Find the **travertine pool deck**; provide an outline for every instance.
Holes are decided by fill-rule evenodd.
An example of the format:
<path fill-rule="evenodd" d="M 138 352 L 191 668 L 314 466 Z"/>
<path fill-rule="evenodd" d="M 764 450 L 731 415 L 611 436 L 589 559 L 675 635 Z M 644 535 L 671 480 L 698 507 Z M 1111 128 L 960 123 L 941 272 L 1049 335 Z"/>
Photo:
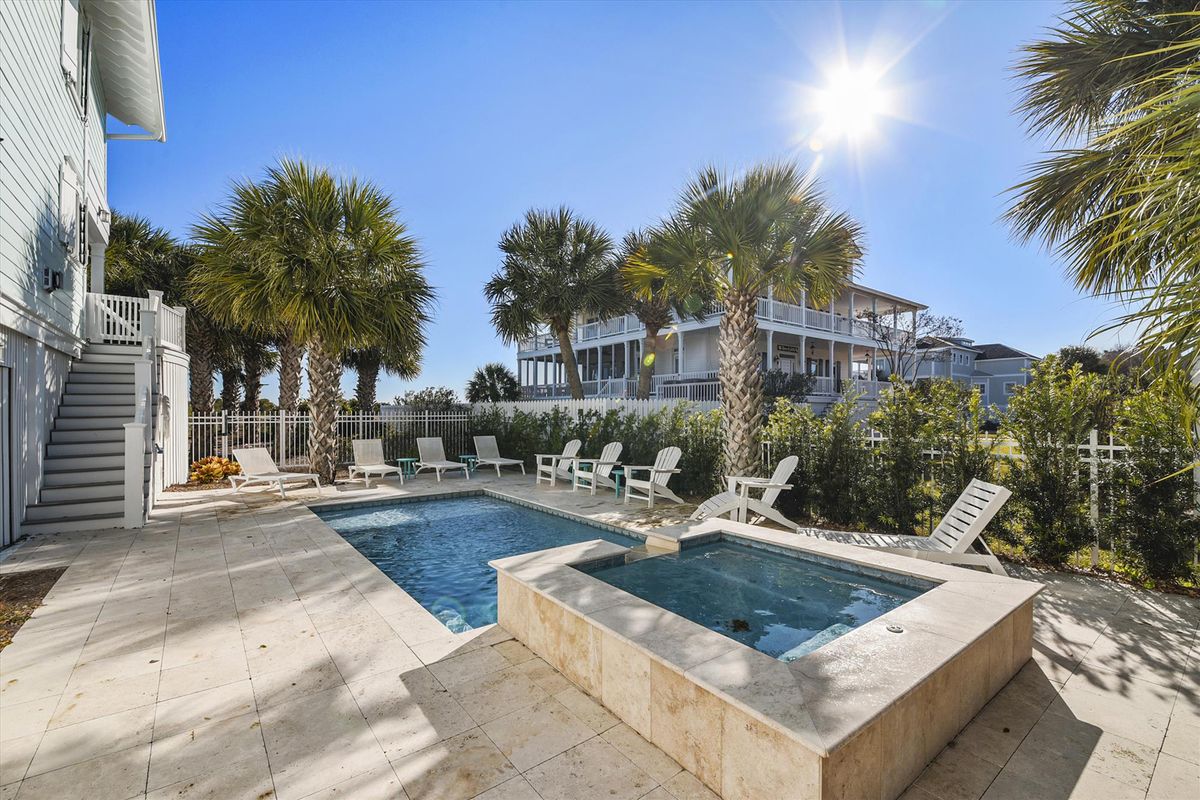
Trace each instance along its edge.
<path fill-rule="evenodd" d="M 309 489 L 284 502 L 265 492 L 167 494 L 146 529 L 42 536 L 12 547 L 0 561 L 0 571 L 68 566 L 41 608 L 0 655 L 0 800 L 43 798 L 425 798 L 671 800 L 714 797 L 691 776 L 497 627 L 454 637 L 303 506 L 317 496 Z M 1194 798 L 1200 790 L 1200 602 L 1082 577 L 1014 569 L 1013 574 L 1045 583 L 1034 613 L 1034 657 L 912 784 L 905 800 L 1037 798 Z M 651 513 L 598 496 L 534 487 L 532 478 L 480 474 L 471 479 L 421 477 L 400 490 L 392 480 L 367 492 L 360 484 L 324 490 L 323 501 L 352 501 L 489 487 L 612 523 L 655 528 L 679 513 L 667 504 Z"/>

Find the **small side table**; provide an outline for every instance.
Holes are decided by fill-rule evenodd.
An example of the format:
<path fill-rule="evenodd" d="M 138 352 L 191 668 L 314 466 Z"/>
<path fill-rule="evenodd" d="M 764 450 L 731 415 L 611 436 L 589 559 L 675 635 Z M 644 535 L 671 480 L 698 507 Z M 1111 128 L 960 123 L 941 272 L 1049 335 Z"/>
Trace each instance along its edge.
<path fill-rule="evenodd" d="M 467 465 L 467 471 L 472 472 L 476 470 L 477 464 L 477 456 L 473 454 L 461 454 L 457 457 L 459 461 Z"/>
<path fill-rule="evenodd" d="M 621 467 L 614 467 L 610 473 L 610 477 L 613 479 L 615 495 L 618 499 L 620 497 L 621 485 L 624 474 L 624 469 Z"/>
<path fill-rule="evenodd" d="M 416 470 L 415 465 L 418 459 L 414 458 L 396 458 L 397 465 L 405 476 L 411 477 L 415 475 Z"/>

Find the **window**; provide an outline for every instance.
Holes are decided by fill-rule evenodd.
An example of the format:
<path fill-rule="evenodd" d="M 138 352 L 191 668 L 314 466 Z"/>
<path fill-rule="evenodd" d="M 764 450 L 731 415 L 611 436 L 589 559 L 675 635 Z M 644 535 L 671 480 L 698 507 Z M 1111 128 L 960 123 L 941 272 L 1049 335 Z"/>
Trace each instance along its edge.
<path fill-rule="evenodd" d="M 1006 395 L 1012 395 L 1020 388 L 1021 384 L 1018 382 L 1004 382 L 1004 391 Z"/>

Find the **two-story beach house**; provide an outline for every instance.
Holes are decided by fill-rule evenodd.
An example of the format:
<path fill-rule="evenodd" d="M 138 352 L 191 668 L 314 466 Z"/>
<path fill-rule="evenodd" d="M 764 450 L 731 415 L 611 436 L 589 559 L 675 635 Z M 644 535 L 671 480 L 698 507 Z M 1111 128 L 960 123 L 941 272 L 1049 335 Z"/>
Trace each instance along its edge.
<path fill-rule="evenodd" d="M 979 392 L 984 405 L 997 413 L 1007 409 L 1009 399 L 1016 390 L 1028 383 L 1030 370 L 1040 360 L 1035 356 L 1000 343 L 978 344 L 966 337 L 930 337 L 920 342 L 918 355 L 909 371 L 915 373 L 915 379 L 948 378 L 973 387 Z M 880 368 L 886 370 L 888 365 L 884 360 Z"/>
<path fill-rule="evenodd" d="M 161 483 L 179 480 L 178 437 L 186 437 L 186 364 L 183 311 L 162 305 L 158 297 L 135 298 L 104 295 L 104 255 L 111 217 L 106 196 L 108 141 L 115 139 L 165 140 L 163 96 L 154 0 L 1 0 L 0 13 L 0 315 L 0 546 L 25 533 L 141 525 Z"/>
<path fill-rule="evenodd" d="M 866 311 L 901 328 L 912 324 L 913 315 L 926 308 L 923 304 L 854 283 L 828 304 L 818 307 L 804 298 L 800 304 L 785 303 L 768 294 L 758 300 L 759 340 L 762 368 L 814 376 L 809 402 L 819 410 L 850 391 L 869 399 L 877 397 L 880 384 L 875 373 L 878 344 L 872 333 L 879 328 L 862 319 Z M 682 398 L 697 401 L 718 400 L 718 333 L 720 308 L 702 320 L 678 320 L 658 337 L 653 368 L 652 395 L 659 398 Z M 634 316 L 628 315 L 605 321 L 578 318 L 572 332 L 586 397 L 635 397 L 645 329 Z M 518 344 L 518 375 L 525 398 L 570 397 L 558 344 L 553 334 L 542 333 Z"/>

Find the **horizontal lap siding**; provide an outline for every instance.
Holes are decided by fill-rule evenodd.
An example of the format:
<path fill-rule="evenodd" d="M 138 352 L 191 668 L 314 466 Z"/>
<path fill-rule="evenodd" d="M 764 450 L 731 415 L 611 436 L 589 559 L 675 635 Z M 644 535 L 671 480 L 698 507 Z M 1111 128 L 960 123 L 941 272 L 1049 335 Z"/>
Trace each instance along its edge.
<path fill-rule="evenodd" d="M 0 2 L 0 116 L 0 125 L 5 141 L 0 146 L 0 291 L 58 329 L 78 334 L 80 330 L 86 281 L 85 268 L 70 261 L 58 238 L 59 170 L 65 156 L 70 155 L 81 172 L 84 168 L 85 131 L 61 71 L 61 4 L 52 0 L 32 2 Z M 51 294 L 41 290 L 41 271 L 46 266 L 64 271 L 64 288 Z M 91 124 L 102 130 L 103 114 L 97 110 Z M 97 175 L 104 175 L 103 163 L 97 165 Z"/>

